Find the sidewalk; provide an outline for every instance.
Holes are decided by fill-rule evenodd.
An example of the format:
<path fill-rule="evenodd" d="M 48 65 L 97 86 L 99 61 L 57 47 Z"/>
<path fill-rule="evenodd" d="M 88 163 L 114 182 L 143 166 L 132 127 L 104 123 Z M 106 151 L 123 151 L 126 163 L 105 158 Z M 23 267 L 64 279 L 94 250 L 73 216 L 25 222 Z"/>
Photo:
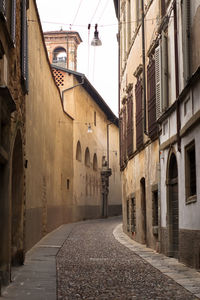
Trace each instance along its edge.
<path fill-rule="evenodd" d="M 65 241 L 70 235 L 75 227 L 85 222 L 83 222 L 61 225 L 60 227 L 46 236 L 38 243 L 26 254 L 26 258 L 24 266 L 12 269 L 12 278 L 13 282 L 7 287 L 3 289 L 0 299 L 33 300 L 56 300 L 57 296 L 56 285 L 57 287 L 56 270 L 56 256 L 59 250 Z M 123 233 L 121 224 L 119 224 L 113 232 L 115 239 L 144 259 L 153 266 L 195 295 L 196 297 L 200 299 L 200 273 L 183 265 L 176 260 L 157 253 L 151 249 L 147 248 L 143 245 L 139 244 L 132 240 L 126 235 Z"/>
<path fill-rule="evenodd" d="M 200 273 L 194 269 L 187 267 L 176 259 L 167 257 L 162 254 L 160 254 L 149 248 L 146 248 L 146 246 L 138 243 L 129 238 L 122 230 L 122 224 L 119 224 L 113 232 L 115 239 L 135 253 L 141 257 L 164 274 L 171 278 L 180 285 L 200 299 Z"/>
<path fill-rule="evenodd" d="M 27 252 L 25 261 L 24 266 L 18 267 L 12 269 L 12 283 L 7 287 L 3 289 L 1 299 L 32 300 L 57 300 L 56 281 L 56 256 L 59 250 L 62 246 L 64 242 L 70 234 L 76 224 L 75 223 L 63 225 L 58 228 L 46 236 L 35 245 L 31 250 Z"/>

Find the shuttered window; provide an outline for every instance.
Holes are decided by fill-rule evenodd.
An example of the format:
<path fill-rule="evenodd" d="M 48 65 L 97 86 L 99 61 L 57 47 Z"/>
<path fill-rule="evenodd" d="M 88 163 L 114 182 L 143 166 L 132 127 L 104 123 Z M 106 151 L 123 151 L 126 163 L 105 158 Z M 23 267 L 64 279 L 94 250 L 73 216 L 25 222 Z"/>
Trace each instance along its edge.
<path fill-rule="evenodd" d="M 122 169 L 124 164 L 123 161 L 123 124 L 122 117 L 122 113 L 120 113 L 119 119 L 119 123 L 120 139 L 120 166 Z"/>
<path fill-rule="evenodd" d="M 161 115 L 163 111 L 165 111 L 168 106 L 168 62 L 167 55 L 168 57 L 167 50 L 167 38 L 166 33 L 162 32 L 160 44 L 155 50 L 155 77 L 156 83 L 155 81 L 156 87 L 156 118 L 158 119 Z"/>
<path fill-rule="evenodd" d="M 11 30 L 11 37 L 13 44 L 15 44 L 16 32 L 16 0 L 12 0 L 11 15 L 11 26 L 10 24 L 11 28 L 10 28 Z"/>
<path fill-rule="evenodd" d="M 127 122 L 126 107 L 124 107 L 122 111 L 122 115 L 123 129 L 123 141 L 122 146 L 123 160 L 124 164 L 126 160 L 126 156 L 127 142 L 127 129 L 126 131 L 127 125 L 126 127 Z"/>
<path fill-rule="evenodd" d="M 160 117 L 161 113 L 161 50 L 159 45 L 155 50 L 155 75 L 156 93 L 156 118 L 158 119 Z"/>
<path fill-rule="evenodd" d="M 124 107 L 121 112 L 120 115 L 119 119 L 120 131 L 120 166 L 122 169 L 125 165 L 126 159 L 126 152 L 127 154 L 126 148 L 127 142 L 127 138 L 126 115 L 126 107 Z"/>
<path fill-rule="evenodd" d="M 27 13 L 26 0 L 22 0 L 22 4 L 21 9 L 22 7 L 21 24 L 21 70 L 22 78 L 24 85 L 25 91 L 27 94 L 28 90 L 28 36 L 27 17 Z"/>
<path fill-rule="evenodd" d="M 190 18 L 191 11 L 190 4 L 191 6 L 190 0 L 182 0 L 181 4 L 182 14 L 182 29 L 183 49 L 183 68 L 184 82 L 186 85 L 188 78 L 189 80 L 190 72 L 190 68 L 191 60 L 190 62 L 191 48 L 190 37 L 191 31 L 190 26 L 191 28 L 191 16 Z"/>
<path fill-rule="evenodd" d="M 120 146 L 120 167 L 122 167 L 122 121 L 121 112 L 119 115 L 119 132 Z"/>
<path fill-rule="evenodd" d="M 140 149 L 143 145 L 143 111 L 142 94 L 142 83 L 140 79 L 138 79 L 135 88 L 136 107 L 136 145 L 137 149 Z"/>
<path fill-rule="evenodd" d="M 132 94 L 128 97 L 127 106 L 128 119 L 127 122 L 127 155 L 130 157 L 133 153 L 133 103 Z"/>
<path fill-rule="evenodd" d="M 6 0 L 0 0 L 0 9 L 1 17 L 2 15 L 5 19 L 6 17 Z"/>
<path fill-rule="evenodd" d="M 10 0 L 8 1 L 4 0 L 0 0 L 0 12 L 1 18 L 3 18 L 6 27 L 3 27 L 8 31 L 5 33 L 9 35 L 7 36 L 11 41 L 11 45 L 12 47 L 15 43 L 16 25 L 16 0 Z"/>
<path fill-rule="evenodd" d="M 155 137 L 156 137 L 157 133 L 156 113 L 156 96 L 155 77 L 155 61 L 153 58 L 149 64 L 147 68 L 147 88 L 148 106 L 148 130 L 149 136 L 151 139 Z"/>

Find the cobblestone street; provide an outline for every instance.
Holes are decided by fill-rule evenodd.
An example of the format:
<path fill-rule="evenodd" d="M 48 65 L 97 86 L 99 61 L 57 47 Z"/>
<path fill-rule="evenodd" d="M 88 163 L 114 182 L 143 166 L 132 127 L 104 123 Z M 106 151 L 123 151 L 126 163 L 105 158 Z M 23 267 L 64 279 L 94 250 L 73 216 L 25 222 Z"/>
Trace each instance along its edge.
<path fill-rule="evenodd" d="M 76 224 L 72 229 L 57 256 L 58 295 L 58 299 L 72 300 L 75 299 L 99 299 L 103 300 L 108 299 L 118 300 L 133 299 L 143 300 L 150 299 L 175 299 L 188 300 L 197 298 L 174 281 L 153 267 L 137 255 L 119 243 L 113 236 L 113 231 L 119 222 L 119 219 L 110 219 L 108 220 L 100 220 Z"/>
<path fill-rule="evenodd" d="M 168 258 L 151 250 L 142 245 L 132 241 L 122 232 L 120 217 L 111 218 L 67 224 L 61 226 L 40 240 L 31 250 L 27 252 L 25 262 L 23 266 L 12 269 L 11 277 L 12 281 L 9 286 L 2 290 L 2 299 L 17 300 L 76 300 L 80 299 L 95 300 L 129 300 L 133 299 L 140 300 L 153 300 L 164 299 L 189 300 L 200 299 L 200 274 L 196 270 L 188 268 L 173 258 Z"/>

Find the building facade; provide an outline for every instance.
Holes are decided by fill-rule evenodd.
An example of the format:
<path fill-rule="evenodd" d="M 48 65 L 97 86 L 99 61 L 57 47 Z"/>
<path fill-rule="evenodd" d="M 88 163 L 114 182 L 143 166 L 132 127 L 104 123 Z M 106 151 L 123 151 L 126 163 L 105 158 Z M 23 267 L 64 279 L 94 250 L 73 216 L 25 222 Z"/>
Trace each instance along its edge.
<path fill-rule="evenodd" d="M 113 113 L 98 93 L 85 76 L 84 74 L 62 68 L 56 65 L 52 65 L 53 74 L 61 92 L 64 109 L 66 113 L 72 117 L 73 121 L 73 151 L 74 155 L 73 164 L 74 175 L 73 186 L 72 211 L 73 220 L 77 220 L 117 215 L 121 215 L 121 189 L 120 180 L 119 157 L 119 136 L 118 119 Z M 112 171 L 109 175 L 108 169 Z M 102 171 L 106 171 L 103 176 Z M 62 75 L 62 82 L 60 79 Z M 104 198 L 106 193 L 106 200 Z"/>
<path fill-rule="evenodd" d="M 169 256 L 175 257 L 193 267 L 199 268 L 200 243 L 199 238 L 200 223 L 199 214 L 200 210 L 199 201 L 198 179 L 199 165 L 197 153 L 199 148 L 199 107 L 200 103 L 199 94 L 199 68 L 200 64 L 198 29 L 200 8 L 200 1 L 164 1 L 160 0 L 146 1 L 138 1 L 124 0 L 114 2 L 119 23 L 120 85 L 120 93 L 121 165 L 123 188 L 123 218 L 124 230 L 135 239 Z"/>
<path fill-rule="evenodd" d="M 120 127 L 120 163 L 122 175 L 123 221 L 123 230 L 140 243 L 146 243 L 148 247 L 155 249 L 159 248 L 158 223 L 158 195 L 159 173 L 159 149 L 158 128 L 156 118 L 155 71 L 154 49 L 151 50 L 152 40 L 150 33 L 153 33 L 156 22 L 156 16 L 160 16 L 160 8 L 157 1 L 148 1 L 145 6 L 146 9 L 145 14 L 145 19 L 154 19 L 148 23 L 148 34 L 147 31 L 147 22 L 142 22 L 141 1 L 116 1 L 115 4 L 119 21 L 119 36 L 120 62 L 119 66 L 120 72 L 120 96 L 119 105 Z"/>
<path fill-rule="evenodd" d="M 29 8 L 27 12 L 27 20 L 36 20 L 36 22 L 29 22 L 28 30 L 29 62 L 29 92 L 26 98 L 26 153 L 25 157 L 26 161 L 26 197 L 25 250 L 29 249 L 45 235 L 62 224 L 70 221 L 68 209 L 72 196 L 73 186 L 67 187 L 67 182 L 72 182 L 73 174 L 73 150 L 71 146 L 73 142 L 73 121 L 71 117 L 64 112 L 60 91 L 56 85 L 46 49 L 41 25 L 35 1 L 29 1 Z M 62 126 L 64 122 L 68 126 Z"/>
<path fill-rule="evenodd" d="M 165 36 L 167 53 L 160 61 L 166 65 L 166 79 L 160 74 L 161 86 L 165 83 L 167 88 L 162 95 L 158 121 L 161 129 L 160 140 L 161 200 L 161 251 L 167 255 L 179 258 L 184 263 L 198 269 L 200 268 L 200 202 L 199 179 L 200 166 L 198 157 L 200 133 L 200 66 L 199 37 L 197 33 L 200 17 L 200 1 L 185 1 L 179 2 L 170 2 L 166 10 L 166 14 L 167 18 L 162 33 Z M 162 52 L 163 46 L 163 40 L 160 40 L 159 45 Z M 165 93 L 167 101 L 165 102 Z"/>
<path fill-rule="evenodd" d="M 50 63 L 55 65 L 75 71 L 77 70 L 77 52 L 78 46 L 82 41 L 82 40 L 78 32 L 70 31 L 63 31 L 62 29 L 59 31 L 44 32 L 45 43 L 46 45 Z"/>
<path fill-rule="evenodd" d="M 24 259 L 24 248 L 25 240 L 24 236 L 25 192 L 25 176 L 24 159 L 25 151 L 24 147 L 25 141 L 25 96 L 27 92 L 27 75 L 28 63 L 27 65 L 26 32 L 27 27 L 26 20 L 26 13 L 27 7 L 25 1 L 0 1 L 0 183 L 0 245 L 0 282 L 4 284 L 8 283 L 10 279 L 11 264 L 22 264 Z"/>

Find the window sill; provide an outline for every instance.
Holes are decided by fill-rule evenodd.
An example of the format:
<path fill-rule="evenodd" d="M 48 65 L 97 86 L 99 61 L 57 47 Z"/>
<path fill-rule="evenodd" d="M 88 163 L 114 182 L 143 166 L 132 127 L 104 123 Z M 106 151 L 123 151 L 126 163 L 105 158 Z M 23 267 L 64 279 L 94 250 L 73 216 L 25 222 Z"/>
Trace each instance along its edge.
<path fill-rule="evenodd" d="M 193 195 L 189 197 L 186 199 L 186 205 L 193 203 L 197 201 L 197 196 L 195 195 Z"/>

